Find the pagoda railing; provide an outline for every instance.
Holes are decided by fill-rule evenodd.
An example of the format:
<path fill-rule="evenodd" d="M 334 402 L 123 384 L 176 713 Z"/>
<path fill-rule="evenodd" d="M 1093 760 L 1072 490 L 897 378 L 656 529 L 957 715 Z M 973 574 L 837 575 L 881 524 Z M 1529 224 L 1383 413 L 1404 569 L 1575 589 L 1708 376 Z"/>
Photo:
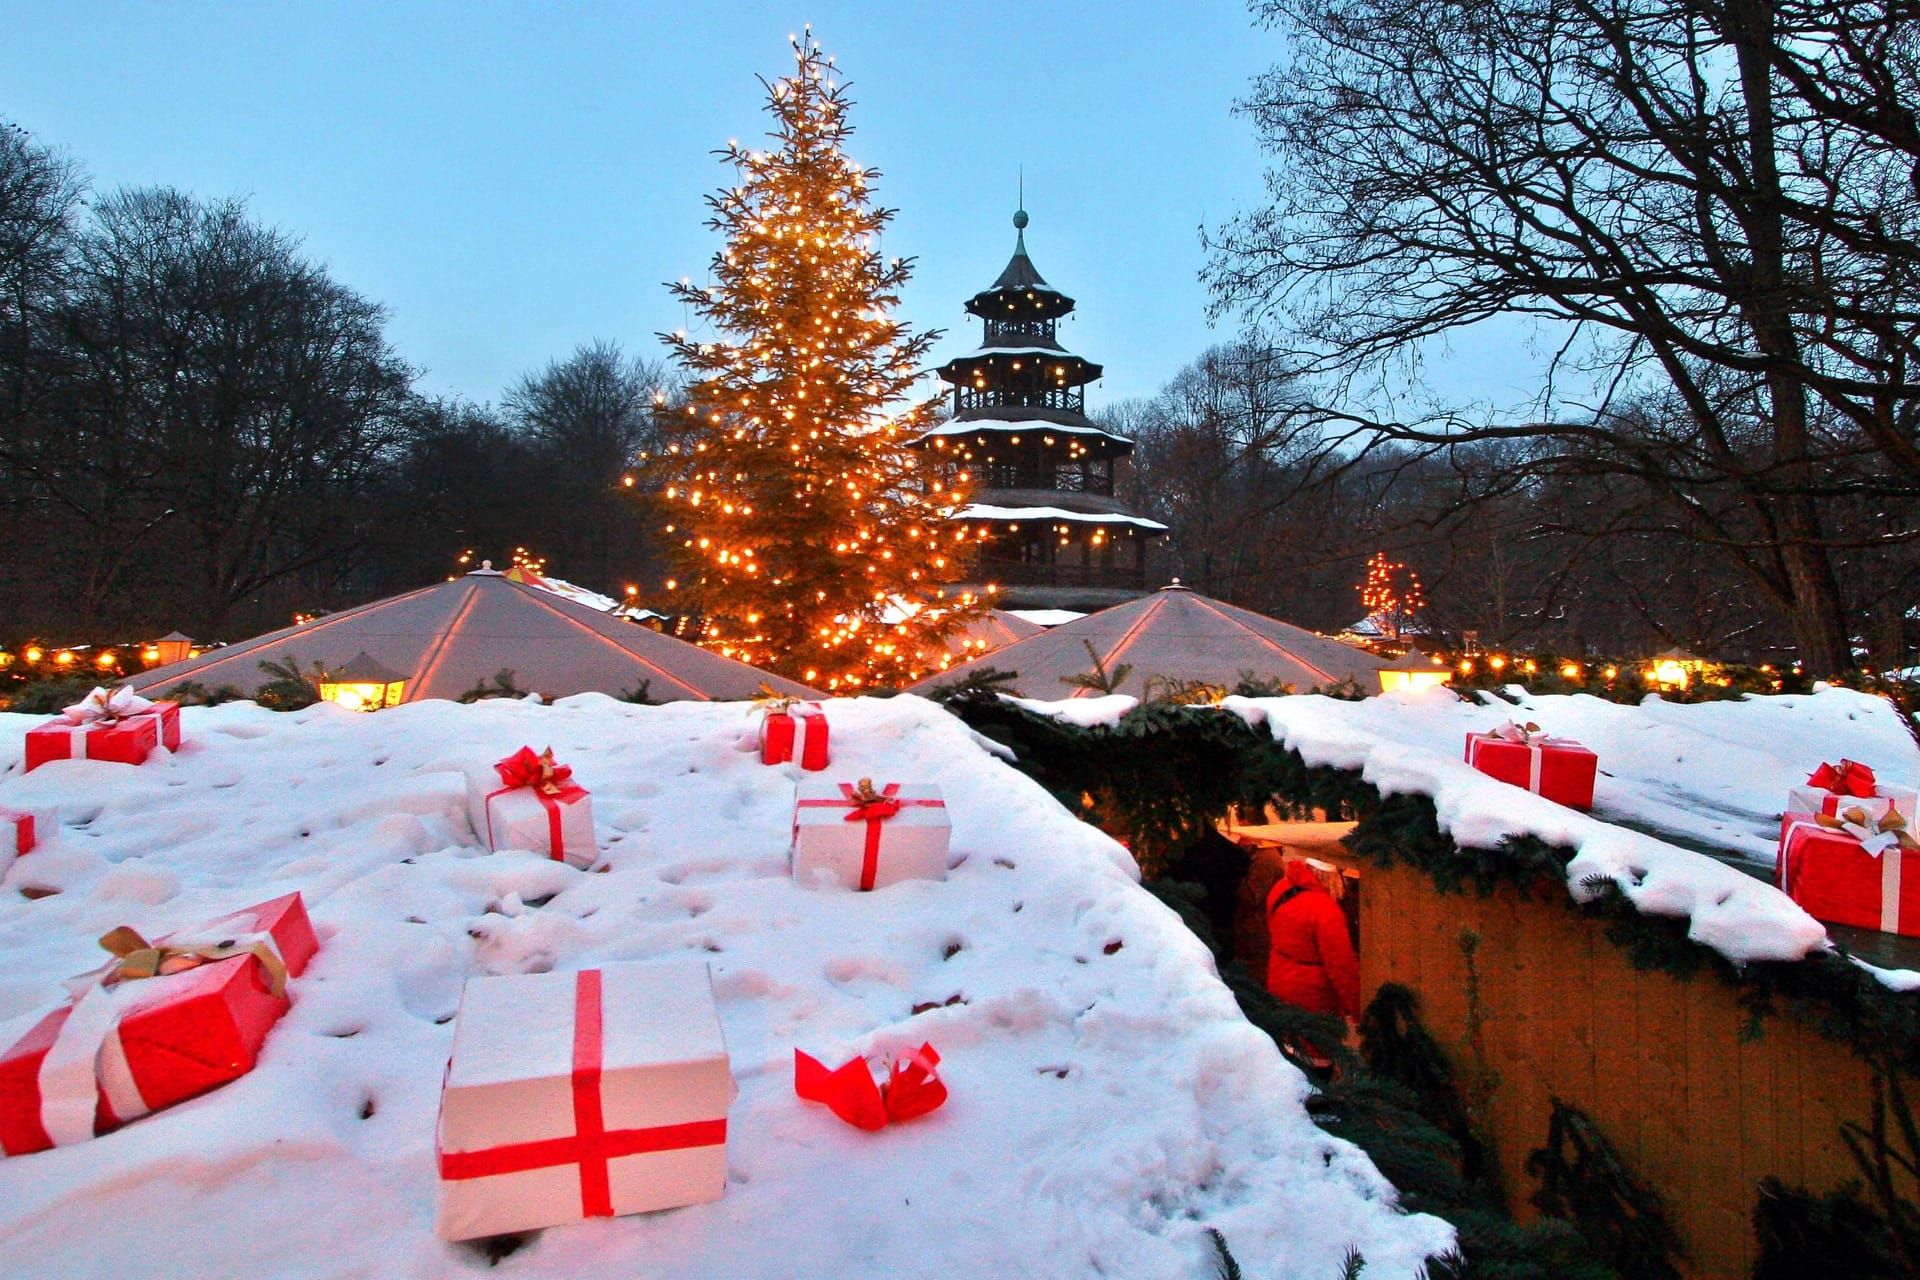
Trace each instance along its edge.
<path fill-rule="evenodd" d="M 1006 408 L 1042 408 L 1084 413 L 1084 389 L 1056 387 L 1030 390 L 959 387 L 954 391 L 954 409 L 956 413 L 971 409 Z"/>
<path fill-rule="evenodd" d="M 985 329 L 985 346 L 1021 346 L 1032 345 L 1053 346 L 1057 345 L 1056 321 L 1050 319 L 1038 321 L 1010 321 L 988 320 Z"/>
<path fill-rule="evenodd" d="M 1047 564 L 983 557 L 978 564 L 979 577 L 1001 585 L 1026 586 L 1097 587 L 1143 590 L 1145 585 L 1144 566 L 1102 565 L 1087 565 L 1068 563 Z"/>
<path fill-rule="evenodd" d="M 1111 496 L 1113 491 L 1111 468 L 1103 466 L 1085 468 L 1078 463 L 1052 467 L 1036 466 L 1013 463 L 991 463 L 976 472 L 982 487 L 993 489 L 1013 489 L 1081 493 L 1090 495 Z"/>

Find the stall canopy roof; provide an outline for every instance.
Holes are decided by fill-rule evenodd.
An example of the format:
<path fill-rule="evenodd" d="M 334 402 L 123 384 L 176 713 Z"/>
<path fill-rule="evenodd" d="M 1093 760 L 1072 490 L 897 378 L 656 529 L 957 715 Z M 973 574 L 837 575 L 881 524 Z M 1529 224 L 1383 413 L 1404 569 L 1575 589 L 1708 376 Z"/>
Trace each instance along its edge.
<path fill-rule="evenodd" d="M 594 691 L 620 696 L 647 682 L 647 696 L 655 701 L 738 700 L 754 697 L 763 682 L 782 694 L 816 695 L 805 686 L 486 570 L 375 602 L 209 652 L 197 659 L 154 669 L 134 680 L 136 690 L 152 695 L 189 680 L 211 689 L 230 684 L 250 694 L 275 678 L 261 669 L 262 661 L 338 671 L 362 652 L 407 678 L 402 700 L 457 698 L 509 669 L 516 687 L 554 697 Z"/>
<path fill-rule="evenodd" d="M 1346 679 L 1359 680 L 1369 693 L 1378 689 L 1374 675 L 1384 661 L 1365 651 L 1266 616 L 1200 595 L 1176 584 L 1145 597 L 1093 613 L 956 666 L 915 686 L 919 693 L 954 682 L 983 667 L 1019 673 L 1014 685 L 1024 696 L 1046 699 L 1090 695 L 1093 691 L 1072 689 L 1062 679 L 1092 671 L 1089 644 L 1111 676 L 1123 664 L 1133 669 L 1114 691 L 1142 697 L 1147 680 L 1199 681 L 1231 688 L 1246 672 L 1259 679 L 1283 681 L 1302 693 Z"/>

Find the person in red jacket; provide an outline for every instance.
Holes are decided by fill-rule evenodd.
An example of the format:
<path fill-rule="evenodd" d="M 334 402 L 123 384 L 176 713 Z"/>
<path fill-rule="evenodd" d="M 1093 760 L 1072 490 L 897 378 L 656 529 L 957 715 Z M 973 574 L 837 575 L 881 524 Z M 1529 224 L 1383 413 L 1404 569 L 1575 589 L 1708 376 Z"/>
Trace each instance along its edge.
<path fill-rule="evenodd" d="M 1359 976 L 1357 960 L 1349 935 L 1345 915 L 1307 860 L 1287 861 L 1284 875 L 1269 891 L 1266 907 L 1270 947 L 1266 985 L 1274 997 L 1311 1011 L 1339 1016 L 1351 1021 L 1359 1016 Z"/>

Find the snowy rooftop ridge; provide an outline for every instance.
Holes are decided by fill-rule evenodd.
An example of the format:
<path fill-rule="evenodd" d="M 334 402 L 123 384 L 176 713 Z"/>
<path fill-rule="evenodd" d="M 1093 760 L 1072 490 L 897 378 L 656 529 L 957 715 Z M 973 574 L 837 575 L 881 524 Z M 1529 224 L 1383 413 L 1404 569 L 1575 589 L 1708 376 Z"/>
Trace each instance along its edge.
<path fill-rule="evenodd" d="M 828 777 L 938 781 L 954 823 L 948 879 L 860 893 L 807 890 L 789 878 L 785 850 L 798 770 L 759 764 L 746 703 L 628 704 L 590 693 L 553 702 L 428 700 L 362 716 L 326 704 L 279 714 L 245 703 L 183 709 L 184 748 L 135 768 L 81 759 L 19 773 L 24 731 L 41 717 L 0 714 L 0 804 L 48 812 L 42 844 L 8 869 L 0 897 L 0 1033 L 9 1044 L 101 956 L 95 938 L 123 922 L 152 935 L 299 889 L 323 943 L 251 1074 L 91 1142 L 0 1161 L 0 1227 L 11 1275 L 92 1276 L 103 1258 L 138 1257 L 149 1275 L 256 1275 L 292 1280 L 469 1274 L 479 1255 L 433 1237 L 434 1116 L 464 979 L 687 955 L 707 961 L 740 1095 L 729 1113 L 729 1187 L 717 1203 L 545 1230 L 512 1257 L 511 1274 L 536 1280 L 637 1273 L 737 1278 L 1031 1274 L 1037 1256 L 1048 1274 L 1189 1280 L 1213 1265 L 1207 1227 L 1220 1229 L 1251 1276 L 1335 1276 L 1350 1244 L 1368 1258 L 1368 1275 L 1408 1280 L 1454 1236 L 1437 1218 L 1399 1213 L 1392 1188 L 1358 1149 L 1314 1127 L 1302 1106 L 1308 1083 L 1240 1013 L 1201 942 L 1144 890 L 1125 851 L 987 751 L 961 721 L 917 697 L 828 701 L 835 765 Z M 603 875 L 524 853 L 482 854 L 468 808 L 468 780 L 520 745 L 552 746 L 592 795 Z M 926 1039 L 941 1053 L 952 1100 L 936 1113 L 879 1135 L 860 1133 L 793 1095 L 795 1047 L 832 1062 L 915 1047 Z"/>
<path fill-rule="evenodd" d="M 1307 765 L 1359 771 L 1363 780 L 1385 794 L 1418 794 L 1432 797 L 1441 830 L 1465 847 L 1494 848 L 1510 836 L 1529 836 L 1576 851 L 1566 869 L 1567 891 L 1580 902 L 1597 896 L 1585 883 L 1595 877 L 1610 880 L 1641 913 L 1686 918 L 1689 938 L 1736 963 L 1799 960 L 1829 945 L 1826 929 L 1780 890 L 1710 857 L 1579 812 L 1480 774 L 1460 759 L 1458 746 L 1447 753 L 1380 733 L 1384 723 L 1412 711 L 1441 716 L 1464 731 L 1490 729 L 1513 717 L 1513 707 L 1471 707 L 1443 689 L 1416 694 L 1393 694 L 1355 704 L 1317 696 L 1253 699 L 1230 697 L 1221 705 L 1301 755 Z M 1527 714 L 1557 735 L 1580 737 L 1536 711 Z M 1621 761 L 1602 751 L 1602 770 Z M 1604 807 L 1606 777 L 1595 801 Z"/>
<path fill-rule="evenodd" d="M 963 436 L 977 432 L 1029 432 L 1043 435 L 1058 434 L 1101 437 L 1130 447 L 1134 441 L 1095 426 L 1064 423 L 1048 419 L 1008 419 L 974 418 L 959 420 L 948 420 L 926 430 L 921 438 Z"/>
<path fill-rule="evenodd" d="M 1101 525 L 1130 525 L 1154 531 L 1165 531 L 1169 526 L 1147 518 L 1108 512 L 1091 513 L 1070 511 L 1052 506 L 1012 507 L 978 503 L 969 503 L 954 513 L 954 519 L 1026 520 L 1060 520 Z"/>

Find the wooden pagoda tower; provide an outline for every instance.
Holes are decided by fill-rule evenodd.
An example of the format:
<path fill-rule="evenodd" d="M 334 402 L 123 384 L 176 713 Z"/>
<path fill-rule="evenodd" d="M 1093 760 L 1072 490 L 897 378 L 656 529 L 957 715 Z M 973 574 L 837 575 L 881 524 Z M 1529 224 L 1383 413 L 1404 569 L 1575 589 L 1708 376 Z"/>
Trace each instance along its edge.
<path fill-rule="evenodd" d="M 1096 426 L 1085 414 L 1085 385 L 1101 376 L 1102 367 L 1066 350 L 1059 341 L 1057 322 L 1074 310 L 1075 301 L 1044 282 L 1028 255 L 1023 236 L 1029 218 L 1023 208 L 1015 213 L 1016 243 L 1012 258 L 993 284 L 967 301 L 966 310 L 985 324 L 982 345 L 936 370 L 952 388 L 951 417 L 922 436 L 919 446 L 940 451 L 970 473 L 975 486 L 971 502 L 954 517 L 987 530 L 979 566 L 981 579 L 999 586 L 998 604 L 1016 607 L 1096 609 L 1144 593 L 1146 545 L 1167 527 L 1133 512 L 1114 496 L 1114 463 L 1132 452 L 1133 442 Z"/>

